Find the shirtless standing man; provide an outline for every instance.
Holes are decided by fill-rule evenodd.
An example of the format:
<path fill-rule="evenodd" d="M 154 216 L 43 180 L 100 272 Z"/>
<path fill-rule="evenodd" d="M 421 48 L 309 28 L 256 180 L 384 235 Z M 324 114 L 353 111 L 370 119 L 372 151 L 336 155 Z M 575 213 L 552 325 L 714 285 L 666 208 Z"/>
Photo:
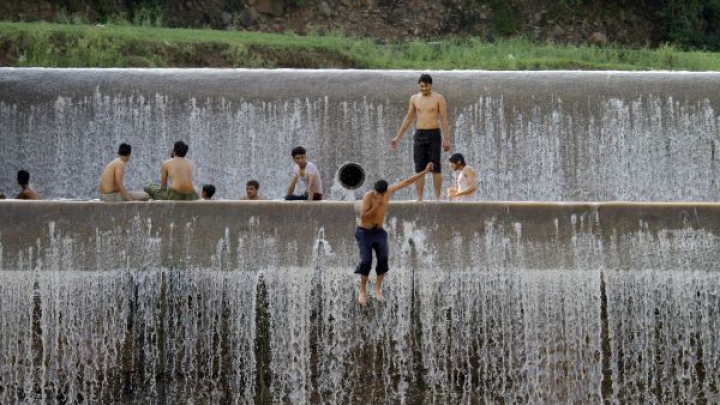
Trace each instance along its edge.
<path fill-rule="evenodd" d="M 389 270 L 388 259 L 389 252 L 387 242 L 388 234 L 383 228 L 386 210 L 391 196 L 394 192 L 409 186 L 418 181 L 434 168 L 433 163 L 428 163 L 425 169 L 414 175 L 391 186 L 384 180 L 377 181 L 374 185 L 374 190 L 367 192 L 363 198 L 358 226 L 355 233 L 360 253 L 360 262 L 354 272 L 361 275 L 360 290 L 358 301 L 361 305 L 365 305 L 367 301 L 366 287 L 372 263 L 372 251 L 375 251 L 377 261 L 376 268 L 377 279 L 374 290 L 375 296 L 382 303 L 384 299 L 381 289 L 385 273 Z"/>
<path fill-rule="evenodd" d="M 191 162 L 185 158 L 190 147 L 182 141 L 177 141 L 174 145 L 171 159 L 164 161 L 161 168 L 161 183 L 160 187 L 153 185 L 146 186 L 145 190 L 153 199 L 160 200 L 198 200 L 199 197 L 192 183 L 193 166 Z M 168 181 L 170 185 L 168 188 Z"/>
<path fill-rule="evenodd" d="M 40 198 L 36 190 L 30 183 L 30 175 L 28 171 L 24 170 L 19 170 L 17 174 L 17 181 L 20 186 L 22 190 L 16 197 L 16 199 L 29 200 L 36 200 Z"/>
<path fill-rule="evenodd" d="M 416 116 L 413 153 L 416 174 L 423 171 L 427 163 L 433 163 L 433 182 L 435 199 L 440 201 L 442 188 L 441 163 L 441 147 L 447 153 L 450 149 L 450 133 L 447 126 L 446 102 L 442 95 L 432 91 L 432 77 L 427 74 L 422 74 L 418 81 L 420 93 L 411 96 L 407 114 L 395 138 L 391 139 L 391 146 L 393 150 L 397 150 L 398 143 Z M 416 196 L 418 201 L 422 201 L 425 181 L 423 176 L 416 183 Z"/>
<path fill-rule="evenodd" d="M 132 149 L 129 144 L 123 143 L 119 146 L 118 153 L 118 157 L 112 161 L 106 166 L 101 175 L 100 180 L 99 192 L 101 201 L 113 202 L 122 201 L 147 201 L 150 197 L 146 192 L 132 192 L 127 190 L 124 181 L 125 171 L 125 167 L 131 155 Z"/>

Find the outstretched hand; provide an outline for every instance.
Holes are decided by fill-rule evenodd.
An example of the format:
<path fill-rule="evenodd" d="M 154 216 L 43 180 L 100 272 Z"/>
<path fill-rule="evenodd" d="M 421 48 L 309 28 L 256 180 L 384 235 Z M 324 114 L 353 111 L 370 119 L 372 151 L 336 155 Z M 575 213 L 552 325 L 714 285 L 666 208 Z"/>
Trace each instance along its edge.
<path fill-rule="evenodd" d="M 399 140 L 398 141 L 397 137 L 391 140 L 390 144 L 393 151 L 397 151 L 398 144 Z"/>
<path fill-rule="evenodd" d="M 433 163 L 431 162 L 432 163 L 428 163 L 424 171 L 426 173 L 431 172 L 433 168 Z"/>

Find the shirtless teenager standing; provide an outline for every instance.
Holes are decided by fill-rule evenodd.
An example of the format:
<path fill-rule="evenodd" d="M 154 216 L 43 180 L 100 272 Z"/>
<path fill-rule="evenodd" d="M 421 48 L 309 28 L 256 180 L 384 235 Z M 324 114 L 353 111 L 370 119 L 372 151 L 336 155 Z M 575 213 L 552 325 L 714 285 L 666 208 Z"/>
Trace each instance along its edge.
<path fill-rule="evenodd" d="M 99 193 L 101 201 L 111 202 L 126 201 L 147 201 L 150 197 L 146 192 L 135 192 L 127 190 L 124 181 L 125 171 L 125 167 L 131 155 L 132 149 L 129 144 L 123 143 L 119 146 L 118 153 L 118 157 L 109 163 L 103 171 L 100 177 Z"/>
<path fill-rule="evenodd" d="M 160 200 L 198 200 L 199 197 L 192 183 L 193 167 L 192 163 L 188 160 L 185 157 L 190 147 L 182 141 L 177 141 L 174 145 L 171 159 L 164 161 L 161 168 L 161 183 L 160 187 L 153 185 L 146 186 L 145 190 L 153 199 Z"/>
<path fill-rule="evenodd" d="M 425 169 L 414 175 L 391 186 L 384 180 L 377 181 L 374 185 L 374 190 L 367 192 L 363 198 L 358 226 L 355 233 L 360 253 L 360 262 L 356 268 L 355 273 L 361 275 L 360 290 L 358 301 L 361 305 L 365 305 L 367 301 L 366 287 L 372 263 L 372 251 L 375 251 L 377 263 L 376 268 L 377 279 L 374 290 L 375 296 L 381 303 L 384 299 L 381 289 L 385 273 L 389 270 L 388 259 L 389 252 L 387 243 L 388 235 L 383 226 L 386 210 L 391 196 L 395 192 L 411 185 L 423 177 L 435 167 L 432 163 L 428 163 Z"/>
<path fill-rule="evenodd" d="M 402 138 L 416 116 L 413 153 L 416 174 L 422 171 L 428 163 L 433 163 L 433 182 L 435 199 L 440 201 L 442 188 L 441 163 L 441 148 L 447 153 L 450 149 L 450 133 L 447 126 L 446 102 L 442 95 L 432 91 L 432 77 L 427 74 L 422 74 L 418 81 L 420 93 L 411 96 L 407 114 L 395 138 L 391 139 L 391 146 L 393 150 L 397 150 L 398 143 Z M 423 176 L 416 183 L 416 196 L 418 201 L 422 201 L 425 181 Z"/>

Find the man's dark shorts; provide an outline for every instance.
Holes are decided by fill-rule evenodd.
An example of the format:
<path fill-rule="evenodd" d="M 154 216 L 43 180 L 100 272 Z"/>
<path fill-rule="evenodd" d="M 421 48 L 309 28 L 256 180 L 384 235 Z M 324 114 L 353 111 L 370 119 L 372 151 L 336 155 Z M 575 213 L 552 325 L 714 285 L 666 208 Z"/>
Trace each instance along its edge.
<path fill-rule="evenodd" d="M 293 194 L 285 196 L 285 200 L 291 201 L 308 200 L 308 196 L 307 192 L 306 192 L 301 195 L 295 195 Z M 321 201 L 322 199 L 323 195 L 318 193 L 314 193 L 314 201 Z"/>
<path fill-rule="evenodd" d="M 372 252 L 374 249 L 376 256 L 376 274 L 379 275 L 385 274 L 389 269 L 388 260 L 388 233 L 382 228 L 368 230 L 363 228 L 357 227 L 355 233 L 355 237 L 358 244 L 360 255 L 360 261 L 354 273 L 366 276 L 370 273 L 372 262 Z"/>
<path fill-rule="evenodd" d="M 414 149 L 413 149 L 415 169 L 416 173 L 424 171 L 428 163 L 433 162 L 433 167 L 432 172 L 437 173 L 441 173 L 442 136 L 440 129 L 432 129 L 430 130 L 417 130 L 414 135 Z"/>

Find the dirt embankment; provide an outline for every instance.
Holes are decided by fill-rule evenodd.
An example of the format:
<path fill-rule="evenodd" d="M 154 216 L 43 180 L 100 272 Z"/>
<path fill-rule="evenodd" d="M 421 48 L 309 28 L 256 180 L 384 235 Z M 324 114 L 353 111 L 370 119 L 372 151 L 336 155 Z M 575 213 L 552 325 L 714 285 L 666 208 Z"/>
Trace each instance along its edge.
<path fill-rule="evenodd" d="M 656 15 L 642 2 L 632 2 L 622 7 L 600 0 L 585 1 L 525 0 L 164 0 L 154 9 L 143 6 L 141 0 L 5 0 L 0 3 L 0 19 L 17 21 L 81 21 L 91 23 L 104 21 L 110 16 L 120 15 L 129 20 L 157 22 L 159 16 L 162 23 L 176 27 L 210 27 L 218 29 L 275 32 L 291 31 L 302 35 L 311 32 L 340 31 L 352 36 L 366 36 L 393 41 L 411 38 L 429 39 L 450 35 L 472 35 L 487 39 L 518 35 L 522 35 L 541 41 L 575 44 L 591 42 L 641 46 L 658 42 Z"/>

